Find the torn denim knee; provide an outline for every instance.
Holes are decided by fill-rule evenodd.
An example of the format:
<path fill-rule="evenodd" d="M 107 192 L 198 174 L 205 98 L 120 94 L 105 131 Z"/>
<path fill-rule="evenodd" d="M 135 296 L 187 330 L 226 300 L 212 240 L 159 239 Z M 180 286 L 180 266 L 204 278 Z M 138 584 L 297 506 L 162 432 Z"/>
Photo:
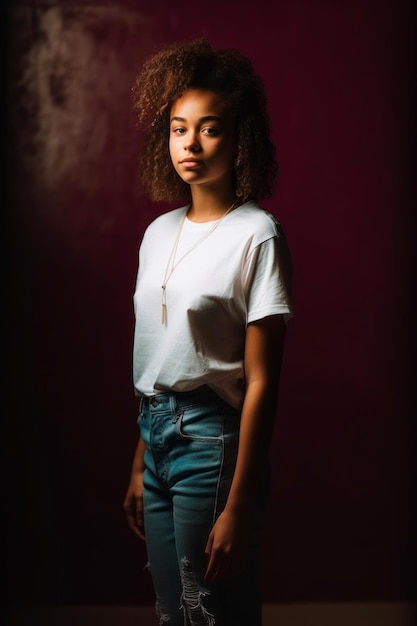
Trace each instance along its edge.
<path fill-rule="evenodd" d="M 183 557 L 181 561 L 181 578 L 183 591 L 182 594 L 182 605 L 188 616 L 190 626 L 215 626 L 215 620 L 213 615 L 209 613 L 203 603 L 204 597 L 209 594 L 200 590 L 197 581 L 196 575 L 191 568 L 190 563 L 186 557 Z"/>
<path fill-rule="evenodd" d="M 163 610 L 160 600 L 157 598 L 155 605 L 156 614 L 159 620 L 159 626 L 163 626 L 163 624 L 170 624 L 171 622 L 169 615 Z"/>

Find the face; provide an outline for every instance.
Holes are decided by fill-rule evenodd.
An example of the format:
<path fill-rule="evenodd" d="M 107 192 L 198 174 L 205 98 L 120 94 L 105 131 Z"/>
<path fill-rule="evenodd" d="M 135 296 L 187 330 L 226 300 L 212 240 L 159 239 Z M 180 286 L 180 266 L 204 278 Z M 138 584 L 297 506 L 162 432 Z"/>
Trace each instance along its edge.
<path fill-rule="evenodd" d="M 228 187 L 232 186 L 232 178 L 234 154 L 234 125 L 232 117 L 220 95 L 214 92 L 195 89 L 191 89 L 174 102 L 171 111 L 169 149 L 173 165 L 176 171 L 185 182 L 191 185 L 212 185 Z"/>

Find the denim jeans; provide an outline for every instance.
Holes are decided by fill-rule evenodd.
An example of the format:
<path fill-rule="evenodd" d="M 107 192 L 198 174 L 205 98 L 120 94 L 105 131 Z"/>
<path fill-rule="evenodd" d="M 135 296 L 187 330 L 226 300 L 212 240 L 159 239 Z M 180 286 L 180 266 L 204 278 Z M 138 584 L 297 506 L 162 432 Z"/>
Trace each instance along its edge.
<path fill-rule="evenodd" d="M 205 386 L 191 392 L 179 393 L 163 393 L 142 399 L 138 422 L 142 437 L 146 445 L 144 481 L 144 510 L 146 543 L 150 569 L 156 596 L 156 608 L 160 623 L 175 626 L 261 626 L 261 600 L 258 563 L 261 521 L 265 498 L 260 497 L 259 514 L 254 515 L 251 557 L 246 571 L 232 579 L 210 583 L 204 580 L 207 561 L 204 551 L 211 528 L 225 505 L 233 476 L 237 455 L 240 413 Z"/>

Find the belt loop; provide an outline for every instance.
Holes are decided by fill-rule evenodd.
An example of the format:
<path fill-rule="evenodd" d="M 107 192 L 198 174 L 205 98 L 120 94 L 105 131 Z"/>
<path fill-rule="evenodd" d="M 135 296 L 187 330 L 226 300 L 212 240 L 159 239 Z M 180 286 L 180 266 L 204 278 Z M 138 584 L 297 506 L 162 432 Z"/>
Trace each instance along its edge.
<path fill-rule="evenodd" d="M 169 396 L 170 402 L 170 408 L 173 413 L 175 413 L 176 412 L 178 407 L 177 399 L 177 395 L 175 392 L 171 392 Z"/>

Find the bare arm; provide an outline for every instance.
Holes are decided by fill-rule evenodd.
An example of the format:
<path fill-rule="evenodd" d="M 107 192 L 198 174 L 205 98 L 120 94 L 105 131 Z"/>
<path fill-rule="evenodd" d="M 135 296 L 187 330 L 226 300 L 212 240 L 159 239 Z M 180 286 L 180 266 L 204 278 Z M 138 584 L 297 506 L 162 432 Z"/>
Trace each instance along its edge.
<path fill-rule="evenodd" d="M 139 438 L 133 461 L 130 480 L 123 505 L 129 526 L 134 533 L 143 540 L 145 539 L 144 528 L 143 505 L 143 486 L 144 456 L 146 447 L 141 437 Z"/>
<path fill-rule="evenodd" d="M 210 533 L 206 549 L 208 560 L 206 575 L 207 580 L 219 579 L 235 575 L 245 566 L 249 546 L 250 524 L 258 487 L 268 453 L 273 430 L 277 405 L 279 381 L 286 327 L 282 315 L 268 317 L 249 325 L 246 334 L 245 359 L 246 391 L 242 410 L 238 456 L 235 472 L 226 506 Z"/>

